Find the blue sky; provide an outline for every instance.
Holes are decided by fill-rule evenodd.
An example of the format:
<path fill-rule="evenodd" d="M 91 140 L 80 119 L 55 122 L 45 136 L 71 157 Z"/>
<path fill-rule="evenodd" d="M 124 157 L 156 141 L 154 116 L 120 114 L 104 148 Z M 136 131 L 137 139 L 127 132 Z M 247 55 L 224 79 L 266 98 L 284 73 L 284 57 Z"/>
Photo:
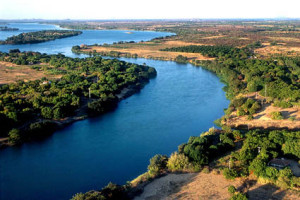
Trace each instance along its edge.
<path fill-rule="evenodd" d="M 148 1 L 144 0 L 79 0 L 81 1 L 72 0 L 0 0 L 0 19 L 30 19 L 34 18 L 49 19 L 161 19 L 204 18 L 276 18 L 281 17 L 296 18 L 300 18 L 300 12 L 298 11 L 300 6 L 300 0 L 204 0 L 152 0 Z"/>

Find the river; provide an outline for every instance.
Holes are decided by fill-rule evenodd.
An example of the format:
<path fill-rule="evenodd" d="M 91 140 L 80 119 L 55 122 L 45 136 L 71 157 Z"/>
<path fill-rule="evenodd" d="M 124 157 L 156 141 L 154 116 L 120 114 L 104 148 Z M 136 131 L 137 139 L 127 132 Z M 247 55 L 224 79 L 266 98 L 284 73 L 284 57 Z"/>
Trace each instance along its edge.
<path fill-rule="evenodd" d="M 189 64 L 180 64 L 169 61 L 160 61 L 145 59 L 121 58 L 126 61 L 140 64 L 144 63 L 157 69 L 158 75 L 138 93 L 120 102 L 116 110 L 96 118 L 92 118 L 76 122 L 56 132 L 50 137 L 42 141 L 27 143 L 19 147 L 10 147 L 0 151 L 0 199 L 70 199 L 73 194 L 94 189 L 100 189 L 110 181 L 119 184 L 123 184 L 146 171 L 150 158 L 157 153 L 169 155 L 176 150 L 178 145 L 187 141 L 190 136 L 197 136 L 202 132 L 213 126 L 213 121 L 223 115 L 223 109 L 227 107 L 229 102 L 226 98 L 223 90 L 224 84 L 212 73 L 199 67 L 195 67 Z M 61 39 L 49 42 L 31 45 L 18 45 L 13 47 L 23 50 L 29 50 L 47 53 L 63 53 L 69 56 L 75 56 L 70 51 L 71 46 L 80 44 L 110 43 L 122 40 L 127 41 L 148 40 L 155 37 L 165 36 L 171 33 L 147 32 L 134 31 L 133 34 L 128 34 L 124 31 L 95 31 L 89 30 L 79 36 Z M 7 51 L 8 47 L 0 46 L 0 51 Z M 50 26 L 58 28 L 52 25 L 34 24 L 38 26 Z"/>

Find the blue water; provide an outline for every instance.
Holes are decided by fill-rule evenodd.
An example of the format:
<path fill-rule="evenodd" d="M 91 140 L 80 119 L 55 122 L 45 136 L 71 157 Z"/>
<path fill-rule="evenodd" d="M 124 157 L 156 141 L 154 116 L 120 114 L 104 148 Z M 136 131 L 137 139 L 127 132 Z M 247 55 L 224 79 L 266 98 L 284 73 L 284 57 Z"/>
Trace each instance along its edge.
<path fill-rule="evenodd" d="M 19 49 L 22 51 L 38 51 L 42 53 L 53 54 L 61 53 L 72 57 L 77 56 L 71 52 L 72 46 L 84 44 L 90 45 L 95 44 L 104 44 L 102 43 L 112 44 L 113 42 L 124 41 L 133 41 L 137 42 L 142 40 L 145 41 L 158 37 L 173 35 L 172 33 L 163 32 L 145 31 L 129 31 L 132 33 L 128 35 L 128 31 L 118 30 L 81 30 L 83 33 L 77 36 L 60 39 L 55 40 L 42 43 L 35 44 L 15 45 L 0 45 L 0 51 L 7 52 L 11 49 Z M 4 40 L 8 37 L 18 34 L 22 32 L 28 32 L 44 30 L 57 29 L 62 29 L 58 27 L 59 26 L 34 23 L 12 23 L 5 26 L 21 29 L 18 31 L 0 31 L 0 40 Z"/>
<path fill-rule="evenodd" d="M 202 132 L 213 126 L 213 121 L 223 115 L 223 109 L 227 107 L 229 102 L 225 99 L 225 95 L 222 89 L 223 85 L 215 75 L 201 68 L 186 64 L 180 64 L 168 61 L 159 61 L 143 59 L 124 59 L 126 61 L 140 64 L 145 63 L 156 68 L 158 75 L 138 93 L 120 102 L 117 109 L 100 117 L 79 121 L 55 133 L 51 137 L 39 142 L 26 143 L 20 147 L 7 148 L 0 151 L 0 199 L 69 199 L 75 193 L 88 191 L 94 189 L 100 189 L 110 181 L 119 184 L 123 184 L 146 171 L 150 158 L 157 153 L 169 155 L 176 150 L 178 145 L 187 141 L 190 136 L 194 135 L 198 136 Z M 111 36 L 108 31 L 107 41 L 120 40 L 118 34 Z"/>

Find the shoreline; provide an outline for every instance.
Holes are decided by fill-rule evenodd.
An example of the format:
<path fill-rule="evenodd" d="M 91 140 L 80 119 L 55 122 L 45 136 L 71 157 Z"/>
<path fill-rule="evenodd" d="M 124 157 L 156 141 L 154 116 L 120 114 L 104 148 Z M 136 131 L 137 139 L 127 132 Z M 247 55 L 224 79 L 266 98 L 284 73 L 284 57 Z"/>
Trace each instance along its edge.
<path fill-rule="evenodd" d="M 78 108 L 76 112 L 78 113 L 73 116 L 58 120 L 36 120 L 33 122 L 41 122 L 45 121 L 50 122 L 54 124 L 54 130 L 50 135 L 54 134 L 55 132 L 64 128 L 78 121 L 84 120 L 88 118 L 97 117 L 101 116 L 102 114 L 97 115 L 93 116 L 88 116 L 87 109 L 88 102 L 87 102 L 79 108 Z M 118 102 L 119 102 L 133 95 L 141 90 L 145 85 L 146 84 L 142 84 L 142 88 L 138 89 L 134 88 L 131 86 L 124 88 L 120 93 L 116 95 L 118 98 Z M 23 142 L 20 144 L 10 144 L 8 140 L 10 138 L 6 137 L 0 137 L 0 150 L 9 147 L 16 146 L 20 146 L 25 143 L 35 140 L 35 139 Z M 48 135 L 42 138 L 42 139 L 46 139 Z"/>
<path fill-rule="evenodd" d="M 282 120 L 275 120 L 268 118 L 268 120 L 262 122 L 267 124 L 268 125 L 263 125 L 252 123 L 254 120 L 248 121 L 250 120 L 242 119 L 243 115 L 242 117 L 236 117 L 235 115 L 235 121 L 239 120 L 240 123 L 233 123 L 232 119 L 222 124 L 230 127 L 234 129 L 249 130 L 259 129 L 272 130 L 283 130 L 296 131 L 300 130 L 300 123 L 299 119 L 295 119 L 298 120 L 293 122 L 294 121 L 287 122 L 284 124 L 293 124 L 292 126 L 288 126 L 282 125 Z M 141 58 L 157 60 L 168 61 L 176 62 L 175 60 L 170 57 L 157 57 L 157 58 L 141 56 L 137 53 L 136 56 L 132 57 L 132 54 L 120 53 L 122 54 L 118 56 L 110 55 L 105 55 L 108 51 L 103 54 L 103 52 L 98 52 L 94 50 L 94 52 L 92 53 L 102 56 L 107 56 L 119 58 Z M 212 71 L 205 66 L 205 64 L 197 63 L 197 61 L 203 61 L 201 60 L 193 60 L 189 59 L 184 63 L 188 63 L 196 67 L 200 67 L 204 69 L 208 70 L 214 73 L 220 80 L 221 78 L 218 74 L 213 71 Z M 74 53 L 85 54 L 89 54 L 91 51 L 95 46 L 91 45 L 87 45 L 87 49 L 81 49 L 77 51 L 74 51 Z M 265 107 L 261 109 L 254 115 L 259 116 L 260 112 L 266 109 Z M 207 59 L 209 60 L 202 60 L 205 61 L 209 61 L 212 59 Z M 227 85 L 226 81 L 225 84 Z M 280 110 L 280 108 L 277 109 Z M 287 119 L 284 120 L 287 121 Z M 102 47 L 105 48 L 107 47 Z M 128 56 L 123 56 L 126 55 Z M 291 112 L 292 113 L 295 111 Z"/>

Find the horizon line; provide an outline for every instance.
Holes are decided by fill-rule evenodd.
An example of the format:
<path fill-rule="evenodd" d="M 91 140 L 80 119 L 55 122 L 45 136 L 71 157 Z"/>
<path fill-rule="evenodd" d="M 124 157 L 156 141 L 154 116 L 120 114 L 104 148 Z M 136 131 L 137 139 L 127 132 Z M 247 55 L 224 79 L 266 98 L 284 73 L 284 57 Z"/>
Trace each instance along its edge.
<path fill-rule="evenodd" d="M 202 21 L 209 20 L 300 20 L 300 17 L 293 18 L 289 17 L 275 17 L 265 18 L 261 18 L 257 17 L 259 18 L 135 18 L 127 18 L 121 19 L 123 18 L 113 19 L 97 19 L 89 18 L 91 19 L 73 18 L 74 19 L 69 18 L 61 19 L 63 18 L 57 19 L 35 18 L 29 18 L 9 19 L 1 19 L 0 17 L 0 21 L 27 21 L 34 20 L 39 21 L 37 20 L 44 21 L 127 21 L 147 21 L 162 20 L 166 21 L 171 20 L 171 21 L 180 20 L 204 20 Z"/>

